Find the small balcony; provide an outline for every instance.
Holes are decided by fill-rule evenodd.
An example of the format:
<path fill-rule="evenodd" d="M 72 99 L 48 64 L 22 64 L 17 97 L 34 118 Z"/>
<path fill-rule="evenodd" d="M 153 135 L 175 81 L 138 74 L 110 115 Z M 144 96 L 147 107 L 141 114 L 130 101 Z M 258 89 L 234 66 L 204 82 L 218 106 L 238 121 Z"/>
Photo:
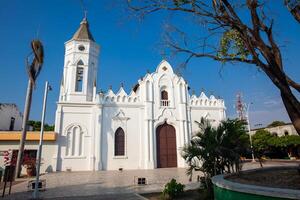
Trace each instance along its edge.
<path fill-rule="evenodd" d="M 169 107 L 170 104 L 170 100 L 161 100 L 160 105 L 162 107 Z"/>

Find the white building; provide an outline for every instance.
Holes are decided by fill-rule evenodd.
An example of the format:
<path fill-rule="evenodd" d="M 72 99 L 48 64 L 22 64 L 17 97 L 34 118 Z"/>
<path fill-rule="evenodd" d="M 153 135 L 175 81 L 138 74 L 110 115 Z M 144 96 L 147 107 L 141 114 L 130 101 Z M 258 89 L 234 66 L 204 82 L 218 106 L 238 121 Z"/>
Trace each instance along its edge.
<path fill-rule="evenodd" d="M 281 137 L 281 136 L 290 135 L 298 135 L 298 134 L 292 123 L 286 123 L 288 124 L 272 127 L 267 127 L 256 129 L 254 129 L 250 131 L 250 134 L 253 135 L 259 130 L 265 130 L 269 132 L 273 135 Z"/>
<path fill-rule="evenodd" d="M 0 103 L 0 131 L 10 131 L 21 130 L 22 124 L 23 115 L 22 114 L 19 110 L 16 104 L 6 103 Z"/>
<path fill-rule="evenodd" d="M 97 93 L 97 73 L 100 48 L 93 38 L 86 19 L 83 19 L 78 30 L 71 39 L 65 43 L 65 57 L 62 80 L 56 114 L 55 131 L 58 135 L 53 160 L 53 169 L 60 171 L 70 170 L 74 171 L 85 170 L 145 169 L 150 169 L 162 167 L 185 167 L 185 163 L 180 154 L 181 148 L 188 143 L 192 135 L 198 128 L 194 121 L 199 121 L 202 117 L 206 117 L 216 124 L 225 118 L 225 108 L 224 101 L 213 96 L 208 97 L 202 92 L 200 96 L 189 95 L 187 82 L 181 77 L 175 74 L 170 64 L 166 60 L 161 61 L 153 73 L 147 73 L 128 95 L 122 86 L 116 94 L 110 89 L 105 93 Z"/>

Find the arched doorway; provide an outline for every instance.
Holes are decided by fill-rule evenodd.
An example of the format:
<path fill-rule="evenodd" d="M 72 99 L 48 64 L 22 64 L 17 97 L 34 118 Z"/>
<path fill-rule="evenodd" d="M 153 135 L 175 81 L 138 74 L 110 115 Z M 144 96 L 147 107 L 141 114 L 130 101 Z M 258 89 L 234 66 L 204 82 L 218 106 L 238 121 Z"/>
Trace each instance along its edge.
<path fill-rule="evenodd" d="M 163 125 L 158 126 L 156 130 L 157 152 L 157 168 L 177 167 L 177 160 L 176 139 L 176 133 L 175 128 L 171 125 L 170 125 L 165 122 Z"/>

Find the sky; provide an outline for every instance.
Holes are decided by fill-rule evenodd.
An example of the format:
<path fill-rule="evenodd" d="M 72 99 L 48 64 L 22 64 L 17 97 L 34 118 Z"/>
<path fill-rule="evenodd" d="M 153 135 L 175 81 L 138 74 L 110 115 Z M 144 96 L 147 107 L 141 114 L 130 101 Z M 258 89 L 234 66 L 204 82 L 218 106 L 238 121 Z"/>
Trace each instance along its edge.
<path fill-rule="evenodd" d="M 54 124 L 56 105 L 59 94 L 59 85 L 62 77 L 64 58 L 64 43 L 70 39 L 77 29 L 83 17 L 83 11 L 79 0 L 53 0 L 49 1 L 31 0 L 26 1 L 18 0 L 0 0 L 0 42 L 2 49 L 0 55 L 0 103 L 16 103 L 22 113 L 23 113 L 28 78 L 25 67 L 25 58 L 30 52 L 30 41 L 37 37 L 44 43 L 45 58 L 43 68 L 39 77 L 34 91 L 30 119 L 39 121 L 41 117 L 42 103 L 45 81 L 49 81 L 53 89 L 49 94 L 47 107 L 46 122 L 50 124 Z M 103 0 L 99 1 L 85 0 L 85 5 L 92 35 L 101 48 L 98 70 L 97 90 L 107 90 L 110 84 L 116 93 L 123 82 L 127 94 L 140 77 L 145 75 L 147 70 L 154 71 L 163 58 L 161 42 L 165 23 L 169 21 L 177 23 L 178 27 L 186 27 L 193 32 L 195 28 L 192 23 L 188 23 L 186 18 L 176 16 L 164 13 L 156 13 L 141 20 L 131 17 L 120 3 L 121 0 L 115 1 Z M 225 100 L 227 117 L 236 118 L 235 103 L 237 94 L 242 93 L 244 103 L 251 103 L 249 115 L 252 129 L 266 125 L 275 120 L 290 122 L 281 100 L 279 92 L 267 77 L 254 66 L 244 64 L 226 65 L 205 58 L 193 59 L 182 72 L 182 76 L 187 80 L 192 91 L 199 95 L 202 87 L 208 95 L 212 94 L 219 96 Z M 300 82 L 299 51 L 300 41 L 299 37 L 300 27 L 280 1 L 272 1 L 270 8 L 275 18 L 274 29 L 276 38 L 282 51 L 285 70 L 296 81 Z M 168 57 L 169 62 L 175 69 L 179 66 L 183 58 L 179 56 Z"/>

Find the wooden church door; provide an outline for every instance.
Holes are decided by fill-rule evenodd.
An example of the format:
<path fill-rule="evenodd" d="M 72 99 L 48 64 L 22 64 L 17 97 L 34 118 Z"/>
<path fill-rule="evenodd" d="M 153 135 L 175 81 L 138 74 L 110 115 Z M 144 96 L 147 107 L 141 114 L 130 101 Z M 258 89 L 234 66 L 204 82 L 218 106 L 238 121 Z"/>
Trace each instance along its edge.
<path fill-rule="evenodd" d="M 156 133 L 157 145 L 157 167 L 160 168 L 177 167 L 177 160 L 176 139 L 176 133 L 175 128 L 171 125 L 164 123 L 164 124 L 159 126 L 157 129 Z"/>

